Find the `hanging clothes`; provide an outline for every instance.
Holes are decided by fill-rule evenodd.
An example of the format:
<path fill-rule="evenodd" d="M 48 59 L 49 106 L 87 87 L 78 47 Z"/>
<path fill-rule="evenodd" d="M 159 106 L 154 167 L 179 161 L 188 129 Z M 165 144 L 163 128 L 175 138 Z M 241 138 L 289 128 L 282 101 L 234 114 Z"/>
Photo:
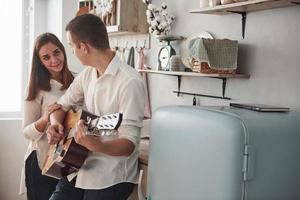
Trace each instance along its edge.
<path fill-rule="evenodd" d="M 141 73 L 142 78 L 143 78 L 145 89 L 145 103 L 144 114 L 144 118 L 151 118 L 151 113 L 150 98 L 148 84 L 148 80 L 147 73 Z M 138 52 L 138 64 L 136 68 L 137 70 L 141 70 L 145 69 L 144 63 L 145 65 L 145 59 L 144 48 L 140 48 L 140 50 Z"/>
<path fill-rule="evenodd" d="M 131 47 L 129 51 L 127 62 L 127 64 L 133 67 L 134 68 L 135 68 L 135 64 L 134 53 L 135 55 L 134 47 Z"/>
<path fill-rule="evenodd" d="M 125 63 L 126 62 L 125 57 L 125 48 L 119 47 L 117 53 L 117 54 L 119 57 L 121 61 Z"/>
<path fill-rule="evenodd" d="M 112 48 L 111 48 L 116 54 L 120 59 L 122 62 L 125 62 L 125 58 L 124 53 L 125 55 L 124 51 L 125 53 L 125 48 L 120 47 L 116 46 Z"/>

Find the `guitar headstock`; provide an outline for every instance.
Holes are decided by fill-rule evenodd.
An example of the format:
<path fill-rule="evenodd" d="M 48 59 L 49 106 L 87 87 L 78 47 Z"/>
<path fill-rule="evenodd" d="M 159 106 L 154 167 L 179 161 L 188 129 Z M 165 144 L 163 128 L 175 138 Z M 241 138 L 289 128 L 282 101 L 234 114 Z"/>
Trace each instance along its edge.
<path fill-rule="evenodd" d="M 87 120 L 87 124 L 88 130 L 92 135 L 110 135 L 114 133 L 116 133 L 116 131 L 113 131 L 118 129 L 122 121 L 122 113 L 113 113 L 115 114 L 104 115 L 100 117 L 98 117 L 94 119 L 91 118 Z"/>

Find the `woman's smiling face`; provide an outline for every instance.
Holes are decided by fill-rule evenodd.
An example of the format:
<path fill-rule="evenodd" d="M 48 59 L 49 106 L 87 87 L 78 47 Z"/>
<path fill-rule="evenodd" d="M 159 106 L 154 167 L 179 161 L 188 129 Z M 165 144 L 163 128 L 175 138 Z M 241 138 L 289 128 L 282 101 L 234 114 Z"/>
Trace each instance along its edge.
<path fill-rule="evenodd" d="M 39 53 L 39 57 L 42 63 L 48 70 L 52 77 L 57 77 L 60 73 L 63 68 L 65 60 L 65 58 L 63 52 L 57 46 L 50 42 L 48 42 L 40 48 Z"/>

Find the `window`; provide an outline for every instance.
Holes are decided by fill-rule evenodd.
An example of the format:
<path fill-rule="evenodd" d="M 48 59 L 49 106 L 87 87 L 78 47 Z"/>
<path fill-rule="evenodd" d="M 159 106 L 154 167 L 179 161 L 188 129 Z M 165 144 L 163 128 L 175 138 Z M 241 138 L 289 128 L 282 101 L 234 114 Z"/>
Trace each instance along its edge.
<path fill-rule="evenodd" d="M 0 91 L 1 95 L 0 102 L 0 117 L 8 117 L 21 116 L 21 109 L 23 93 L 22 74 L 23 67 L 22 44 L 22 33 L 23 29 L 22 16 L 23 11 L 22 6 L 22 1 L 1 0 L 0 25 L 1 25 L 0 38 L 0 45 L 1 43 L 0 51 L 1 61 L 0 84 Z"/>

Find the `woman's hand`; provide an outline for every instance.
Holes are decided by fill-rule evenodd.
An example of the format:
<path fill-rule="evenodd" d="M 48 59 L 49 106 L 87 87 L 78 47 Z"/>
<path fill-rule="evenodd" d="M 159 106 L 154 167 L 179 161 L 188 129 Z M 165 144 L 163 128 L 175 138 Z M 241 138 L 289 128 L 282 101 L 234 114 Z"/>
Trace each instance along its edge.
<path fill-rule="evenodd" d="M 46 112 L 35 122 L 35 126 L 38 131 L 43 132 L 44 132 L 47 127 L 49 122 L 50 122 L 50 115 L 55 111 L 61 108 L 61 105 L 56 103 L 50 105 L 46 108 Z"/>

